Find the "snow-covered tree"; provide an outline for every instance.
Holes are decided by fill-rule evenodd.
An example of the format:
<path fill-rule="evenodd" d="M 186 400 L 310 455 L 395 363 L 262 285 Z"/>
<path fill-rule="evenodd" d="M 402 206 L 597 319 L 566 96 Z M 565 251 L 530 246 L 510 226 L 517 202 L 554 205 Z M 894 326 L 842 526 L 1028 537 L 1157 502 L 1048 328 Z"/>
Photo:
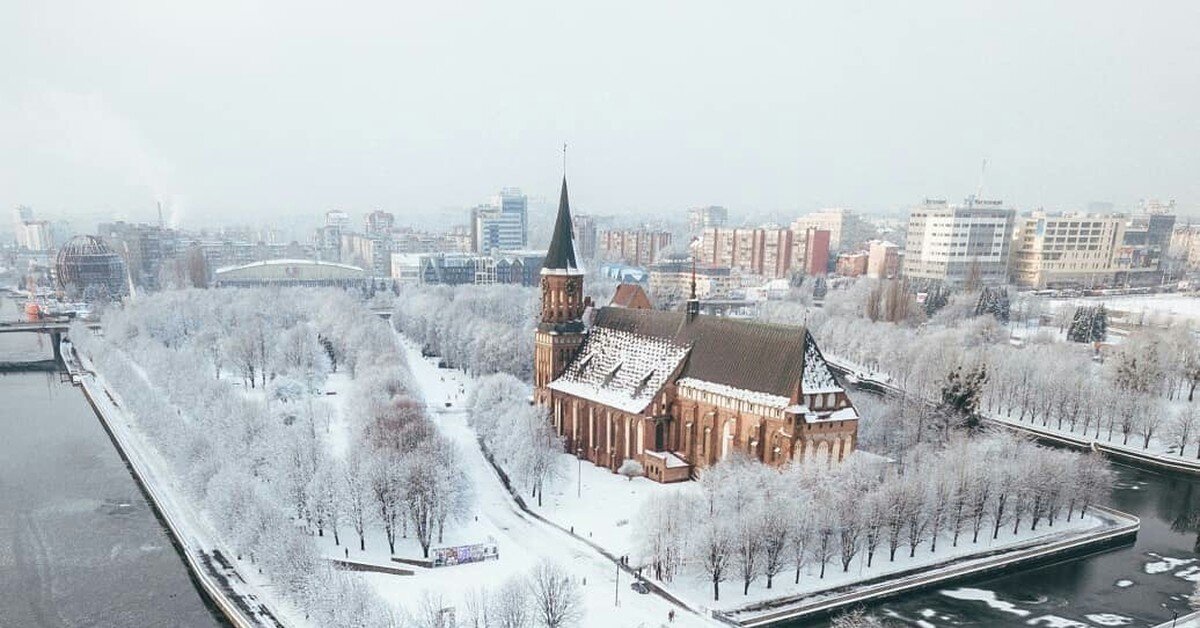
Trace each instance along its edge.
<path fill-rule="evenodd" d="M 640 477 L 644 475 L 644 469 L 641 463 L 632 459 L 626 459 L 617 470 L 617 473 L 625 477 L 630 481 L 635 477 Z"/>

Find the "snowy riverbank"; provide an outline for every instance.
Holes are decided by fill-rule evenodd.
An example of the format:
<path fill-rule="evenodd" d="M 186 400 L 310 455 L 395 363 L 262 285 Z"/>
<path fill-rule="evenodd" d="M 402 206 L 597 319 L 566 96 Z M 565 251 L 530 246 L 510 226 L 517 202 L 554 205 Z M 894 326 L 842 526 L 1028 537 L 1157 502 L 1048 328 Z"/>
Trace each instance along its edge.
<path fill-rule="evenodd" d="M 223 547 L 211 525 L 180 496 L 166 464 L 154 447 L 143 438 L 121 408 L 120 398 L 107 384 L 102 374 L 96 373 L 90 361 L 73 353 L 67 359 L 73 373 L 79 373 L 79 383 L 86 397 L 136 479 L 166 525 L 200 588 L 233 626 L 240 628 L 263 626 L 306 626 L 297 613 L 269 595 L 270 583 L 232 558 L 236 555 Z"/>

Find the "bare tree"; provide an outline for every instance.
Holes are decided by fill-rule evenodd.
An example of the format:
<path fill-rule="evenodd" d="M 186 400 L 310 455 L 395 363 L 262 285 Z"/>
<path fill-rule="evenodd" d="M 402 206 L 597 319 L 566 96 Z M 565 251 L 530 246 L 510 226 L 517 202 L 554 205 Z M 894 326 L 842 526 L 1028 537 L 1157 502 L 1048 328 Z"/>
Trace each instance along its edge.
<path fill-rule="evenodd" d="M 538 624 L 545 628 L 561 628 L 576 624 L 583 616 L 583 597 L 578 585 L 559 564 L 543 561 L 535 566 L 528 578 L 528 586 Z"/>
<path fill-rule="evenodd" d="M 514 577 L 509 579 L 494 592 L 489 603 L 488 615 L 496 628 L 526 628 L 530 625 L 532 618 L 532 611 L 527 586 L 518 578 Z"/>
<path fill-rule="evenodd" d="M 710 516 L 701 519 L 700 523 L 696 527 L 696 537 L 695 546 L 700 555 L 702 568 L 713 586 L 714 601 L 719 601 L 719 585 L 728 575 L 729 563 L 733 554 L 733 541 L 731 532 L 727 523 L 722 517 Z"/>

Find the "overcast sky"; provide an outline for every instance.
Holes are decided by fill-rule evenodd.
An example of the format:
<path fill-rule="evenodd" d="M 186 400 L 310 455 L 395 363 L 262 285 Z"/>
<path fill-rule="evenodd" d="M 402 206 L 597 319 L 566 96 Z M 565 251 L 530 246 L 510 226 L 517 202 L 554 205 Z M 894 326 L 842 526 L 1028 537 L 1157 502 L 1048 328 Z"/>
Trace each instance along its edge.
<path fill-rule="evenodd" d="M 1095 199 L 1130 205 L 1145 197 L 1175 198 L 1190 212 L 1200 200 L 1200 2 L 701 2 L 390 2 L 374 4 L 229 1 L 177 2 L 160 0 L 63 2 L 0 1 L 0 205 L 30 204 L 43 216 L 102 212 L 148 221 L 158 197 L 171 202 L 187 224 L 254 220 L 332 208 L 418 212 L 470 206 L 509 184 L 536 196 L 555 197 L 566 140 L 573 204 L 592 212 L 664 211 L 717 203 L 736 211 L 785 213 L 838 204 L 867 211 L 900 207 L 928 196 L 964 197 L 978 186 L 981 159 L 989 159 L 986 192 L 1022 207 L 1079 207 Z"/>

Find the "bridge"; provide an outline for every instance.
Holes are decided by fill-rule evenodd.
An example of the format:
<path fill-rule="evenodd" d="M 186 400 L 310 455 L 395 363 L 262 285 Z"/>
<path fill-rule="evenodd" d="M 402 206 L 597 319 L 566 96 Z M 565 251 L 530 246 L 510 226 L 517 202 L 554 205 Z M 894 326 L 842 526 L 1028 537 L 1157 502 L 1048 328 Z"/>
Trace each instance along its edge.
<path fill-rule="evenodd" d="M 54 362 L 62 363 L 61 349 L 61 341 L 63 336 L 69 328 L 72 321 L 68 320 L 54 319 L 56 320 L 21 322 L 0 322 L 0 333 L 42 333 L 50 335 Z M 97 322 L 84 323 L 88 329 L 98 329 L 102 326 Z"/>

